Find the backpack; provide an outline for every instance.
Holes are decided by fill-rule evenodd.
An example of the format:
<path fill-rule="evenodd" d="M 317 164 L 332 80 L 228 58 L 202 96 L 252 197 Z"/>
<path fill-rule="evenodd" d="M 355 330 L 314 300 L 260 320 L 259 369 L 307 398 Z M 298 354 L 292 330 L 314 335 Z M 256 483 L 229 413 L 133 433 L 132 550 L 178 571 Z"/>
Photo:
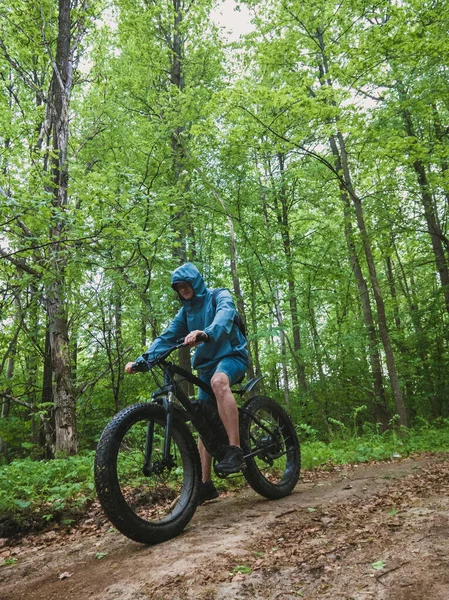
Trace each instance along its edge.
<path fill-rule="evenodd" d="M 236 310 L 236 314 L 234 318 L 234 323 L 238 328 L 242 335 L 246 338 L 246 330 L 245 325 L 242 319 L 237 311 Z M 230 291 L 226 289 L 228 288 L 218 288 L 210 290 L 210 291 L 212 295 L 212 303 L 215 308 L 216 308 L 217 304 L 217 297 L 219 293 L 220 292 L 224 290 Z"/>

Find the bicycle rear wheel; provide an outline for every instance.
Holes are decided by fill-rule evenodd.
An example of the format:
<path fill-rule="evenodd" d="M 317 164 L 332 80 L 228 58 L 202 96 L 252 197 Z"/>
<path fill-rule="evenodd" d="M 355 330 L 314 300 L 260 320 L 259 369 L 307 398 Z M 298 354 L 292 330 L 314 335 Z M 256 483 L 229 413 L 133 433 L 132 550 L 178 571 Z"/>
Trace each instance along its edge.
<path fill-rule="evenodd" d="M 267 396 L 253 397 L 241 408 L 240 427 L 241 443 L 245 456 L 246 468 L 244 475 L 250 485 L 256 492 L 269 499 L 275 499 L 283 497 L 291 493 L 299 479 L 301 460 L 299 443 L 294 426 L 288 414 L 277 402 Z"/>
<path fill-rule="evenodd" d="M 136 404 L 118 413 L 106 427 L 98 444 L 95 463 L 95 480 L 98 498 L 107 517 L 118 530 L 132 540 L 143 543 L 158 543 L 178 535 L 190 521 L 196 509 L 201 477 L 201 469 L 198 452 L 192 434 L 181 418 L 175 412 L 170 443 L 170 461 L 163 462 L 166 421 L 166 414 L 162 407 L 149 404 Z"/>

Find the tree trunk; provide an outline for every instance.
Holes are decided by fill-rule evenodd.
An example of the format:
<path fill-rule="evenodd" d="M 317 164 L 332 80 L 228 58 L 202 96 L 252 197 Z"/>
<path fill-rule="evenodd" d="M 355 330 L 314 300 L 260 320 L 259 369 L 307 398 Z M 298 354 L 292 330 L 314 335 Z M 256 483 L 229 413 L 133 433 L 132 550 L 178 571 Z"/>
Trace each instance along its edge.
<path fill-rule="evenodd" d="M 38 299 L 40 295 L 37 285 L 30 284 L 28 296 L 31 300 L 25 309 L 25 314 L 24 318 L 27 322 L 28 335 L 36 347 L 39 347 L 40 343 L 39 303 Z M 27 402 L 33 407 L 33 412 L 37 410 L 36 405 L 38 401 L 37 396 L 39 376 L 40 357 L 37 351 L 27 353 L 25 360 L 27 378 L 26 387 Z M 32 443 L 40 444 L 40 436 L 41 418 L 39 414 L 32 414 Z"/>
<path fill-rule="evenodd" d="M 283 329 L 283 317 L 280 305 L 279 291 L 276 287 L 275 294 L 275 303 L 277 318 L 280 327 L 279 332 L 281 347 L 282 375 L 283 374 L 284 400 L 287 407 L 290 403 L 289 392 L 289 380 L 287 364 L 286 342 L 285 337 L 285 333 Z"/>
<path fill-rule="evenodd" d="M 183 69 L 184 41 L 182 31 L 183 20 L 184 16 L 183 11 L 184 6 L 181 0 L 172 0 L 174 13 L 173 32 L 170 51 L 172 56 L 170 74 L 170 83 L 182 94 L 185 84 Z M 189 249 L 188 238 L 192 228 L 191 222 L 186 219 L 184 210 L 180 210 L 174 222 L 177 236 L 177 242 L 172 254 L 177 258 L 178 265 L 187 262 Z M 187 191 L 189 186 L 188 182 L 182 184 L 181 179 L 186 163 L 187 158 L 185 149 L 180 139 L 181 134 L 186 127 L 180 125 L 172 133 L 171 140 L 173 163 L 173 171 L 174 183 L 184 185 L 184 191 Z M 178 354 L 180 367 L 191 373 L 190 349 L 186 347 L 180 349 Z M 182 381 L 181 386 L 186 394 L 192 396 L 194 391 L 193 384 L 187 381 Z"/>
<path fill-rule="evenodd" d="M 428 232 L 430 236 L 435 262 L 443 291 L 446 309 L 449 313 L 449 270 L 442 242 L 442 231 L 434 205 L 424 164 L 420 158 L 413 161 L 413 167 L 416 173 L 421 193 L 421 198 L 424 210 L 424 215 L 426 220 Z M 411 115 L 406 109 L 402 112 L 407 134 L 411 139 L 415 137 Z"/>
<path fill-rule="evenodd" d="M 415 287 L 413 273 L 411 273 L 410 280 L 410 287 L 408 284 L 407 277 L 395 243 L 393 240 L 393 245 L 402 277 L 402 283 L 401 288 L 407 303 L 411 320 L 416 337 L 416 346 L 420 359 L 420 363 L 417 368 L 419 373 L 422 377 L 424 390 L 430 405 L 431 412 L 435 418 L 441 415 L 436 407 L 435 383 L 429 365 L 429 354 L 428 345 L 425 332 L 422 327 L 419 308 L 414 288 Z"/>
<path fill-rule="evenodd" d="M 4 396 L 2 397 L 1 414 L 1 419 L 8 419 L 10 414 L 11 402 L 10 398 L 12 390 L 9 384 L 12 380 L 14 376 L 15 359 L 16 349 L 16 340 L 13 345 L 10 349 L 10 355 L 7 362 L 6 379 L 7 385 Z M 0 457 L 4 456 L 6 459 L 8 452 L 7 444 L 0 435 Z"/>
<path fill-rule="evenodd" d="M 237 306 L 237 310 L 247 332 L 248 331 L 246 313 L 237 266 L 237 260 L 236 239 L 232 216 L 228 213 L 228 223 L 230 231 L 230 247 L 231 267 L 231 271 L 233 283 L 233 288 L 236 299 Z M 251 378 L 255 377 L 254 367 L 253 365 L 252 354 L 249 342 L 248 343 L 247 348 L 249 356 L 249 377 Z"/>
<path fill-rule="evenodd" d="M 399 312 L 399 308 L 397 298 L 395 281 L 393 273 L 393 268 L 391 258 L 390 256 L 387 256 L 385 260 L 387 277 L 389 285 L 391 297 L 393 302 L 395 322 L 397 330 L 400 331 L 401 329 L 401 321 Z"/>
<path fill-rule="evenodd" d="M 116 365 L 114 368 L 117 374 L 115 379 L 114 392 L 114 400 L 116 413 L 120 410 L 120 394 L 124 376 L 124 366 L 122 363 L 123 343 L 122 328 L 122 305 L 120 293 L 120 290 L 114 288 L 114 303 L 115 337 Z"/>
<path fill-rule="evenodd" d="M 433 104 L 434 126 L 435 132 L 435 136 L 442 146 L 447 145 L 448 139 L 448 132 L 446 128 L 443 128 L 437 108 L 435 104 Z M 440 159 L 441 173 L 443 177 L 443 180 L 447 178 L 447 173 L 449 169 L 449 164 L 448 159 L 445 157 Z M 449 210 L 449 191 L 446 185 L 443 184 L 443 192 L 447 206 L 447 210 Z M 442 239 L 449 257 L 449 239 L 447 235 L 443 234 Z"/>
<path fill-rule="evenodd" d="M 350 200 L 344 184 L 339 182 L 340 196 L 343 202 L 344 210 L 345 226 L 344 230 L 350 264 L 352 269 L 359 293 L 365 327 L 368 335 L 369 343 L 369 357 L 373 382 L 376 418 L 382 425 L 383 429 L 386 429 L 390 420 L 390 415 L 388 410 L 383 381 L 381 361 L 378 349 L 378 339 L 371 307 L 370 298 L 368 287 L 362 271 L 355 244 L 351 218 L 351 211 Z M 330 139 L 330 145 L 334 156 L 336 171 L 342 173 L 341 158 L 334 135 Z"/>
<path fill-rule="evenodd" d="M 363 210 L 361 200 L 355 193 L 351 180 L 344 139 L 339 131 L 337 136 L 344 179 L 344 186 L 351 198 L 355 209 L 357 223 L 361 238 L 370 277 L 371 284 L 377 309 L 377 316 L 380 335 L 385 352 L 386 362 L 397 413 L 399 417 L 401 425 L 407 426 L 407 417 L 403 395 L 396 368 L 394 355 L 388 329 L 383 298 L 377 277 L 376 269 L 369 238 L 364 219 Z"/>
<path fill-rule="evenodd" d="M 53 393 L 55 412 L 56 442 L 55 451 L 69 455 L 77 453 L 76 408 L 75 394 L 72 381 L 68 328 L 67 308 L 64 295 L 67 255 L 62 243 L 66 234 L 66 212 L 68 201 L 68 167 L 67 158 L 69 135 L 69 104 L 72 85 L 71 22 L 70 0 L 59 0 L 58 35 L 55 64 L 53 66 L 53 95 L 51 99 L 53 114 L 53 133 L 52 186 L 54 215 L 50 233 L 51 242 L 49 253 L 49 260 L 53 276 L 46 289 L 47 310 L 49 319 L 49 326 L 52 366 L 55 375 Z"/>
<path fill-rule="evenodd" d="M 0 366 L 0 375 L 4 367 L 4 362 L 7 356 L 6 381 L 6 388 L 4 391 L 4 395 L 1 396 L 1 408 L 0 415 L 2 419 L 8 419 L 10 414 L 11 402 L 10 397 L 13 396 L 12 381 L 14 376 L 15 360 L 17 349 L 18 338 L 23 324 L 19 300 L 16 295 L 14 303 L 15 307 L 14 324 L 17 326 L 15 332 L 11 340 L 6 354 Z M 2 455 L 7 456 L 7 444 L 0 435 L 0 456 Z"/>
<path fill-rule="evenodd" d="M 42 387 L 41 402 L 47 405 L 45 409 L 45 414 L 41 420 L 41 429 L 40 431 L 41 445 L 45 447 L 45 457 L 48 459 L 54 457 L 55 449 L 55 429 L 54 408 L 49 408 L 52 403 L 54 407 L 53 396 L 53 387 L 52 382 L 53 374 L 52 363 L 49 328 L 47 323 L 46 330 L 44 357 L 44 361 Z"/>
<path fill-rule="evenodd" d="M 346 227 L 349 223 L 350 215 L 349 197 L 351 199 L 355 210 L 357 225 L 361 236 L 363 248 L 368 268 L 372 288 L 377 310 L 377 317 L 380 336 L 385 353 L 387 368 L 396 409 L 402 425 L 407 426 L 407 417 L 403 395 L 396 369 L 395 360 L 388 330 L 383 299 L 377 277 L 375 265 L 368 234 L 366 228 L 361 200 L 355 193 L 352 183 L 344 138 L 339 130 L 336 135 L 331 135 L 329 139 L 339 179 L 340 194 L 344 202 Z M 329 76 L 329 69 L 324 40 L 322 30 L 316 30 L 316 36 L 321 50 L 322 62 L 319 66 L 321 86 L 332 87 L 332 82 Z"/>
<path fill-rule="evenodd" d="M 280 194 L 275 199 L 278 224 L 280 226 L 286 265 L 288 289 L 288 297 L 290 308 L 293 336 L 294 358 L 296 365 L 297 377 L 300 388 L 304 391 L 307 389 L 307 385 L 304 360 L 302 354 L 302 345 L 298 309 L 297 294 L 293 266 L 292 250 L 287 202 L 287 191 L 285 185 L 284 178 L 285 158 L 283 154 L 278 153 L 278 162 L 280 171 L 281 183 Z M 281 206 L 278 205 L 278 198 Z"/>
<path fill-rule="evenodd" d="M 258 330 L 255 301 L 255 292 L 256 292 L 253 278 L 249 272 L 250 289 L 251 309 L 250 308 L 251 324 L 251 331 L 254 337 L 253 348 L 253 357 L 256 377 L 262 377 L 262 372 L 260 363 L 259 346 L 258 338 L 257 334 Z M 257 385 L 263 388 L 263 381 Z"/>

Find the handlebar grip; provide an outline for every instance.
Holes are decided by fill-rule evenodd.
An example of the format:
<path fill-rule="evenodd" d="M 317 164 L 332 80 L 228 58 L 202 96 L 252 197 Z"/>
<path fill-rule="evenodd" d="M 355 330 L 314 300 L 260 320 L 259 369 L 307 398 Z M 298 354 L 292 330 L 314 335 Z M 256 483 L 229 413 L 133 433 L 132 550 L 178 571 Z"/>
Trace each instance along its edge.
<path fill-rule="evenodd" d="M 201 334 L 199 334 L 196 338 L 197 341 L 208 342 L 210 338 L 209 337 L 207 334 L 203 333 Z"/>
<path fill-rule="evenodd" d="M 195 341 L 200 342 L 209 342 L 210 340 L 209 336 L 206 334 L 198 334 Z M 186 338 L 178 338 L 180 339 L 176 340 L 176 345 L 174 349 L 178 348 L 185 345 L 183 340 Z"/>
<path fill-rule="evenodd" d="M 134 363 L 132 370 L 133 373 L 146 372 L 150 370 L 152 365 L 151 361 L 146 360 L 148 359 L 144 359 L 137 363 Z"/>

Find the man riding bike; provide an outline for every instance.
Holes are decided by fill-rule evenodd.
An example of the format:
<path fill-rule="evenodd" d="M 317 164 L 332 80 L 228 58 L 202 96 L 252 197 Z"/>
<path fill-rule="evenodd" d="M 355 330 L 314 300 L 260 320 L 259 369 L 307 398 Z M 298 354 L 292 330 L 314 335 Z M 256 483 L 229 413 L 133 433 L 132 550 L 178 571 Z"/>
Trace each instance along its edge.
<path fill-rule="evenodd" d="M 229 446 L 223 459 L 216 466 L 224 475 L 239 472 L 244 464 L 243 453 L 240 444 L 238 407 L 230 387 L 243 377 L 249 366 L 246 339 L 234 322 L 236 311 L 231 294 L 225 288 L 214 294 L 212 290 L 207 288 L 201 275 L 194 264 L 186 263 L 175 270 L 171 277 L 172 288 L 178 293 L 182 306 L 165 332 L 156 338 L 144 354 L 135 361 L 127 364 L 124 371 L 131 374 L 148 370 L 145 360 L 151 360 L 159 354 L 169 349 L 180 338 L 184 337 L 185 344 L 196 349 L 192 359 L 192 367 L 196 369 L 201 380 L 211 386 L 217 401 L 217 408 L 229 439 Z M 216 498 L 218 493 L 211 479 L 211 470 L 212 458 L 199 438 L 198 445 L 202 468 L 202 486 L 199 503 Z M 199 388 L 199 401 L 209 401 L 209 395 Z M 206 344 L 197 341 L 197 337 L 203 333 L 207 337 Z"/>

